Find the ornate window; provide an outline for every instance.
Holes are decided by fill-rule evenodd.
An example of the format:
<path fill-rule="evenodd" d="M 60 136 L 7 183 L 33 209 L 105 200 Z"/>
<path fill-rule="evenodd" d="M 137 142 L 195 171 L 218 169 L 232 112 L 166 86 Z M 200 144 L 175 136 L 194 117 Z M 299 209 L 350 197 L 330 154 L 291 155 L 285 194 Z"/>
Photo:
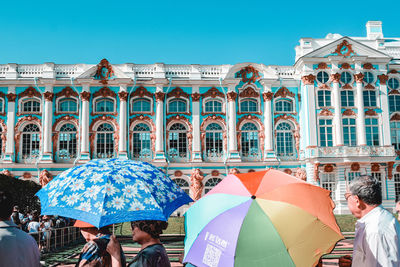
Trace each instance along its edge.
<path fill-rule="evenodd" d="M 114 103 L 115 102 L 111 99 L 107 98 L 100 98 L 95 101 L 95 112 L 100 113 L 108 113 L 115 112 Z"/>
<path fill-rule="evenodd" d="M 151 160 L 152 156 L 151 143 L 151 139 L 150 135 L 151 133 L 150 128 L 148 125 L 143 123 L 139 123 L 133 128 L 132 137 L 132 149 L 131 154 L 132 152 L 131 158 L 137 160 L 146 161 Z"/>
<path fill-rule="evenodd" d="M 0 98 L 0 113 L 4 113 L 5 109 L 4 111 L 4 99 L 2 98 Z"/>
<path fill-rule="evenodd" d="M 132 112 L 134 113 L 138 113 L 151 112 L 151 102 L 149 99 L 143 98 L 140 98 L 133 100 L 132 108 Z"/>
<path fill-rule="evenodd" d="M 206 127 L 205 138 L 205 158 L 208 160 L 221 160 L 224 154 L 223 150 L 223 130 L 221 126 L 219 124 L 215 123 L 211 123 Z"/>
<path fill-rule="evenodd" d="M 341 106 L 347 108 L 356 106 L 354 104 L 354 92 L 351 90 L 344 90 L 342 91 L 341 92 Z"/>
<path fill-rule="evenodd" d="M 277 156 L 282 157 L 289 157 L 294 156 L 294 143 L 293 130 L 290 124 L 286 122 L 281 122 L 283 123 L 278 124 L 276 128 L 276 148 Z"/>
<path fill-rule="evenodd" d="M 378 119 L 376 118 L 366 118 L 365 121 L 366 133 L 367 145 L 370 146 L 379 146 L 379 136 Z"/>
<path fill-rule="evenodd" d="M 323 147 L 332 147 L 333 145 L 332 125 L 332 119 L 319 119 L 319 128 L 320 142 L 320 146 Z"/>
<path fill-rule="evenodd" d="M 179 178 L 174 178 L 173 180 L 185 193 L 189 195 L 189 184 L 185 179 Z"/>
<path fill-rule="evenodd" d="M 275 111 L 278 112 L 293 112 L 293 101 L 289 99 L 277 99 L 275 103 Z"/>
<path fill-rule="evenodd" d="M 169 113 L 183 113 L 187 112 L 187 102 L 184 100 L 171 100 L 169 103 Z"/>
<path fill-rule="evenodd" d="M 319 90 L 317 94 L 318 98 L 318 105 L 320 108 L 325 107 L 331 107 L 331 91 L 325 90 Z"/>
<path fill-rule="evenodd" d="M 336 182 L 335 173 L 331 172 L 330 173 L 322 172 L 320 175 L 321 183 L 321 187 L 332 192 L 330 194 L 331 198 L 334 196 L 335 196 Z"/>
<path fill-rule="evenodd" d="M 29 124 L 23 128 L 22 133 L 22 138 L 21 149 L 22 153 L 21 155 L 21 159 L 26 162 L 39 157 L 40 153 L 40 130 L 38 126 L 34 124 Z"/>
<path fill-rule="evenodd" d="M 107 123 L 103 123 L 97 128 L 96 135 L 96 143 L 95 154 L 95 158 L 112 158 L 114 155 L 114 130 L 113 126 Z"/>
<path fill-rule="evenodd" d="M 400 150 L 400 122 L 396 122 L 391 122 L 390 125 L 391 135 L 392 145 L 394 146 L 395 150 Z"/>
<path fill-rule="evenodd" d="M 328 73 L 324 71 L 321 71 L 317 73 L 317 77 L 316 78 L 318 82 L 323 84 L 327 83 L 329 79 L 329 75 Z"/>
<path fill-rule="evenodd" d="M 63 113 L 68 113 L 77 112 L 77 102 L 75 99 L 71 98 L 62 98 L 58 103 L 58 112 Z"/>
<path fill-rule="evenodd" d="M 171 160 L 177 162 L 182 161 L 186 161 L 188 158 L 187 128 L 182 124 L 180 123 L 175 123 L 170 127 L 169 132 L 168 140 L 169 144 L 169 148 L 168 155 Z"/>
<path fill-rule="evenodd" d="M 351 83 L 352 79 L 352 74 L 349 72 L 345 71 L 341 73 L 340 81 L 344 84 L 348 84 Z"/>
<path fill-rule="evenodd" d="M 24 113 L 36 113 L 40 112 L 40 101 L 35 99 L 27 99 L 22 101 L 22 110 L 20 110 Z"/>
<path fill-rule="evenodd" d="M 395 195 L 397 199 L 396 200 L 396 201 L 400 200 L 398 199 L 400 195 L 400 173 L 396 173 L 395 175 L 394 173 L 394 181 Z"/>
<path fill-rule="evenodd" d="M 375 78 L 373 73 L 371 72 L 364 72 L 364 74 L 363 81 L 368 84 L 369 84 L 373 83 Z"/>
<path fill-rule="evenodd" d="M 350 182 L 352 181 L 357 177 L 361 176 L 361 173 L 358 171 L 349 171 L 348 174 L 348 181 Z"/>
<path fill-rule="evenodd" d="M 59 135 L 58 148 L 57 154 L 59 162 L 60 161 L 71 161 L 71 160 L 76 158 L 77 154 L 77 130 L 75 126 L 69 123 L 63 125 L 60 129 Z"/>
<path fill-rule="evenodd" d="M 222 179 L 218 177 L 212 177 L 208 179 L 205 183 L 205 194 L 206 194 L 215 187 L 218 183 L 222 181 Z"/>
<path fill-rule="evenodd" d="M 256 160 L 260 158 L 259 143 L 258 129 L 257 128 L 255 124 L 251 123 L 246 123 L 242 126 L 241 131 L 241 156 L 243 160 Z"/>
<path fill-rule="evenodd" d="M 400 95 L 389 95 L 389 111 L 392 112 L 400 111 Z"/>
<path fill-rule="evenodd" d="M 356 136 L 356 123 L 354 118 L 343 118 L 343 127 L 344 145 L 347 146 L 355 146 L 357 145 Z"/>
<path fill-rule="evenodd" d="M 221 101 L 217 100 L 210 100 L 205 102 L 205 112 L 208 113 L 221 113 L 222 111 L 222 106 L 223 106 Z"/>
<path fill-rule="evenodd" d="M 249 99 L 243 99 L 240 103 L 240 112 L 245 113 L 254 112 L 258 112 L 258 104 L 257 100 Z"/>
<path fill-rule="evenodd" d="M 364 90 L 363 93 L 364 107 L 375 107 L 377 106 L 376 95 L 376 91 L 372 90 Z"/>
<path fill-rule="evenodd" d="M 395 90 L 399 88 L 400 83 L 398 79 L 396 78 L 390 78 L 389 80 L 388 78 L 387 84 L 390 89 Z"/>

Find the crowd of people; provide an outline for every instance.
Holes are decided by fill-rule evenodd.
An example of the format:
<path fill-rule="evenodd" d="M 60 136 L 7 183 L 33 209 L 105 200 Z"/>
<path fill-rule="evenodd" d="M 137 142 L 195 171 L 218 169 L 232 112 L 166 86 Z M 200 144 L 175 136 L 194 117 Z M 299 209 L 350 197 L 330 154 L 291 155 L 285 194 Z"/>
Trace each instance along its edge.
<path fill-rule="evenodd" d="M 339 266 L 343 267 L 354 266 L 370 267 L 375 266 L 396 267 L 400 266 L 400 224 L 393 214 L 382 207 L 382 194 L 380 181 L 371 176 L 365 175 L 355 178 L 350 182 L 345 195 L 349 210 L 358 220 L 355 227 L 355 236 L 352 256 L 348 255 L 339 259 Z M 30 223 L 22 223 L 25 216 L 19 213 L 18 207 L 13 208 L 11 196 L 0 190 L 0 266 L 40 266 L 39 260 L 40 256 L 38 248 L 34 239 L 19 228 L 24 229 L 23 225 L 27 224 L 26 230 L 39 230 L 43 227 L 53 227 L 58 222 L 56 217 L 43 216 L 42 221 L 33 211 L 28 217 Z M 77 266 L 102 266 L 119 267 L 126 266 L 126 260 L 121 246 L 115 236 L 111 235 L 109 229 L 105 227 L 99 229 L 85 222 L 76 221 L 74 226 L 80 228 L 82 234 L 87 242 L 81 252 Z M 160 235 L 167 227 L 167 223 L 160 221 L 136 221 L 131 223 L 133 240 L 141 245 L 141 250 L 129 264 L 130 267 L 169 267 L 170 263 L 165 249 L 160 240 Z M 195 266 L 190 263 L 183 263 L 187 266 Z"/>

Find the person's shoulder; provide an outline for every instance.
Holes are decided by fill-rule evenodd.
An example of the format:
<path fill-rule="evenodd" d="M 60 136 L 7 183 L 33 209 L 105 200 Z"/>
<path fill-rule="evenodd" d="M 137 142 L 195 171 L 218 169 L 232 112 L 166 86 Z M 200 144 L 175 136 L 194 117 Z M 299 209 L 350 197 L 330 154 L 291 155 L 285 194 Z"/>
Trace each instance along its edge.
<path fill-rule="evenodd" d="M 147 257 L 145 258 L 151 257 L 155 255 L 163 254 L 167 252 L 162 244 L 156 244 L 147 247 L 143 250 L 142 251 L 143 256 Z"/>

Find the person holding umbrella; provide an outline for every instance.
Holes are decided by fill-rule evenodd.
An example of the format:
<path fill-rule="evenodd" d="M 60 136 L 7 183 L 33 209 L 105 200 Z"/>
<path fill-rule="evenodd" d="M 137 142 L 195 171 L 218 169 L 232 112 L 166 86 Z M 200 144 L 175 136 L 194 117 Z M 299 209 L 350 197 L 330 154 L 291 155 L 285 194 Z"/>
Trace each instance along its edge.
<path fill-rule="evenodd" d="M 168 227 L 168 223 L 164 221 L 150 220 L 143 220 L 141 221 L 137 221 L 131 222 L 132 232 L 132 237 L 133 241 L 137 242 L 141 245 L 141 249 L 134 259 L 128 266 L 131 267 L 169 267 L 171 266 L 165 249 L 160 240 L 160 234 Z M 118 259 L 119 257 L 121 247 L 115 237 L 113 235 L 110 242 L 107 247 L 107 250 L 114 259 Z M 113 263 L 112 267 L 122 266 L 116 263 Z"/>
<path fill-rule="evenodd" d="M 107 246 L 110 240 L 110 236 L 111 234 L 108 227 L 103 227 L 99 229 L 88 223 L 78 220 L 74 224 L 75 227 L 79 227 L 83 236 L 87 242 L 83 248 L 78 261 L 75 267 L 88 266 L 99 266 L 103 267 L 118 266 L 125 266 L 126 261 L 125 256 L 118 242 L 119 250 L 119 254 L 117 258 L 121 265 L 111 265 L 115 260 L 107 251 Z"/>

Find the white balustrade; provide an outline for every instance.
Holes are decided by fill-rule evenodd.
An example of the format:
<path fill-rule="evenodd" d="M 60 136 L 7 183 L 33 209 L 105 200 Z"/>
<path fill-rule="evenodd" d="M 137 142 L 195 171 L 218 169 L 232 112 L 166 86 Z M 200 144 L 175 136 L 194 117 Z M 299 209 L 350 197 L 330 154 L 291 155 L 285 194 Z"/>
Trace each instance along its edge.
<path fill-rule="evenodd" d="M 76 77 L 78 74 L 78 69 L 77 65 L 71 64 L 58 64 L 60 65 L 55 65 L 55 69 L 54 70 L 56 74 L 56 78 L 65 78 Z"/>
<path fill-rule="evenodd" d="M 167 77 L 178 78 L 187 78 L 190 76 L 191 70 L 191 66 L 189 65 L 165 65 L 165 74 Z"/>
<path fill-rule="evenodd" d="M 132 71 L 134 71 L 137 77 L 140 78 L 152 78 L 154 75 L 156 68 L 156 66 L 152 64 L 144 64 L 140 65 L 135 65 L 132 67 Z"/>
<path fill-rule="evenodd" d="M 6 77 L 6 73 L 9 69 L 8 65 L 0 65 L 0 78 L 2 78 Z"/>
<path fill-rule="evenodd" d="M 20 78 L 28 78 L 41 77 L 43 73 L 43 65 L 23 64 L 19 65 L 18 65 L 17 69 L 18 75 Z"/>

